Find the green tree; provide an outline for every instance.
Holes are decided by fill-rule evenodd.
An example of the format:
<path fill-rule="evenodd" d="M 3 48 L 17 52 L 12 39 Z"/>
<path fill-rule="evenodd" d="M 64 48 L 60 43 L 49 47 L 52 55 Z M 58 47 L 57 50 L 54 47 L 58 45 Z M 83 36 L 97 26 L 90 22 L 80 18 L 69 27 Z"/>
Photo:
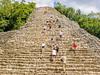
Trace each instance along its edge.
<path fill-rule="evenodd" d="M 76 10 L 71 7 L 66 7 L 63 5 L 59 3 L 55 6 L 56 11 L 57 10 L 62 14 L 63 14 L 71 20 L 73 20 L 77 22 L 79 23 L 77 24 L 79 24 L 81 28 L 83 28 L 93 35 L 94 35 L 100 38 L 100 17 L 97 17 L 98 16 L 96 15 L 100 13 L 96 13 L 93 12 L 87 15 L 86 14 L 82 14 L 81 10 L 80 9 Z M 96 17 L 95 17 L 95 16 L 96 16 Z"/>
<path fill-rule="evenodd" d="M 0 4 L 1 2 L 0 7 L 0 31 L 6 31 L 15 29 L 19 29 L 20 27 L 24 25 L 28 17 L 35 8 L 35 3 L 31 2 L 32 3 L 28 2 L 30 3 L 25 3 L 24 4 L 25 0 L 22 0 L 22 2 L 17 2 L 13 0 L 0 0 Z"/>

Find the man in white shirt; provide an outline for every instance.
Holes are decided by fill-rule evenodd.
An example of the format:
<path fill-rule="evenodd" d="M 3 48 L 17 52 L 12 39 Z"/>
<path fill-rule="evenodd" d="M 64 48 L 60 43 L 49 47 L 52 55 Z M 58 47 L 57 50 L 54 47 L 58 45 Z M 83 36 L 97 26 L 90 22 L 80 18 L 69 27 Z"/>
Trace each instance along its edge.
<path fill-rule="evenodd" d="M 57 51 L 54 49 L 52 49 L 52 56 L 56 56 L 57 55 Z"/>
<path fill-rule="evenodd" d="M 53 45 L 53 47 L 51 55 L 51 60 L 49 61 L 53 61 L 54 57 L 57 55 L 57 51 L 55 47 L 55 45 Z"/>

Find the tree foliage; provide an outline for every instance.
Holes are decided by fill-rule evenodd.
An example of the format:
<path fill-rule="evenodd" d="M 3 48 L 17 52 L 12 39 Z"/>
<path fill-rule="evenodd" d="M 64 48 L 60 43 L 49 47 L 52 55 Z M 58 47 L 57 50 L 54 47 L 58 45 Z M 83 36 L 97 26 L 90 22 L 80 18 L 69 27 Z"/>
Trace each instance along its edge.
<path fill-rule="evenodd" d="M 25 3 L 25 0 L 22 0 L 22 2 L 17 2 L 13 0 L 0 0 L 0 31 L 7 31 L 11 30 L 18 29 L 23 25 L 24 25 L 24 24 L 26 21 L 31 12 L 35 9 L 35 3 L 31 2 L 32 3 Z"/>
<path fill-rule="evenodd" d="M 66 17 L 68 17 L 70 20 L 74 20 L 74 21 L 78 22 L 79 25 L 80 25 L 81 28 L 83 28 L 88 31 L 88 32 L 91 33 L 92 35 L 94 35 L 100 38 L 100 17 L 94 17 L 94 15 L 91 15 L 91 13 L 87 15 L 84 14 L 82 14 L 81 10 L 79 9 L 78 10 L 75 10 L 74 8 L 71 7 L 66 7 L 64 5 L 62 5 L 63 4 L 58 3 L 55 5 L 55 7 L 61 14 L 64 14 Z M 97 14 L 98 14 L 98 13 Z M 91 15 L 91 16 L 90 15 Z M 96 16 L 96 15 L 95 16 Z"/>

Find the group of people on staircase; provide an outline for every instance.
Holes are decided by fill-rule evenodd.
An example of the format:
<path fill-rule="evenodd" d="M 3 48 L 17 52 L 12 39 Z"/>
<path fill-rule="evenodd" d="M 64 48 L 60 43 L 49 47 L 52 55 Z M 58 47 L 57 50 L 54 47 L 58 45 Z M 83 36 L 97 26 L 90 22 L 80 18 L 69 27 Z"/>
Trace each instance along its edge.
<path fill-rule="evenodd" d="M 56 57 L 58 52 L 59 52 L 59 46 L 56 44 L 55 43 L 52 47 L 51 58 L 50 56 L 50 61 L 53 61 L 53 57 L 54 59 Z M 71 49 L 75 50 L 77 48 L 77 44 L 76 44 L 75 40 L 74 40 L 71 46 Z M 51 21 L 46 21 L 47 25 L 48 25 L 49 29 L 52 29 L 52 25 L 51 24 L 50 25 Z M 62 56 L 61 59 L 62 62 L 65 63 L 66 63 L 66 56 Z M 60 31 L 59 34 L 60 39 L 63 38 L 64 34 L 63 35 L 63 31 Z M 42 43 L 42 49 L 46 47 L 46 44 L 44 43 Z M 44 31 L 48 29 L 47 28 L 45 25 L 43 29 Z M 61 25 L 59 25 L 58 28 L 61 28 Z M 54 38 L 51 38 L 51 42 L 53 39 Z M 51 18 L 52 18 L 52 17 L 51 16 Z M 57 20 L 58 22 L 58 19 Z"/>

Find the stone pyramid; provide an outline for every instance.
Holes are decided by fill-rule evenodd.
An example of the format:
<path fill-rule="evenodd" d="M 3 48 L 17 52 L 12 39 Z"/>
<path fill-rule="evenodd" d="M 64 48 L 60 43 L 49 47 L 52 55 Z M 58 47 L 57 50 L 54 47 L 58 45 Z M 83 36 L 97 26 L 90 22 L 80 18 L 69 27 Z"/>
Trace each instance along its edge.
<path fill-rule="evenodd" d="M 38 8 L 32 13 L 27 21 L 26 25 L 24 26 L 18 30 L 11 31 L 7 32 L 1 32 L 0 35 L 0 75 L 100 75 L 100 39 L 91 35 L 83 29 L 81 29 L 77 23 L 73 21 L 71 21 L 63 15 L 62 15 L 57 11 L 53 8 L 47 7 L 41 7 L 43 8 Z M 52 46 L 54 45 L 56 44 L 59 46 L 59 50 L 56 56 L 54 57 L 52 62 L 50 59 L 52 51 Z M 78 46 L 77 49 L 73 50 L 70 49 L 73 41 L 73 38 Z M 66 58 L 65 62 L 64 64 L 61 60 L 62 55 L 63 56 Z M 59 36 L 59 32 L 61 31 L 63 32 L 63 36 L 61 39 Z M 45 43 L 46 47 L 42 49 L 41 46 L 42 43 Z M 51 26 L 51 30 L 50 28 Z"/>

